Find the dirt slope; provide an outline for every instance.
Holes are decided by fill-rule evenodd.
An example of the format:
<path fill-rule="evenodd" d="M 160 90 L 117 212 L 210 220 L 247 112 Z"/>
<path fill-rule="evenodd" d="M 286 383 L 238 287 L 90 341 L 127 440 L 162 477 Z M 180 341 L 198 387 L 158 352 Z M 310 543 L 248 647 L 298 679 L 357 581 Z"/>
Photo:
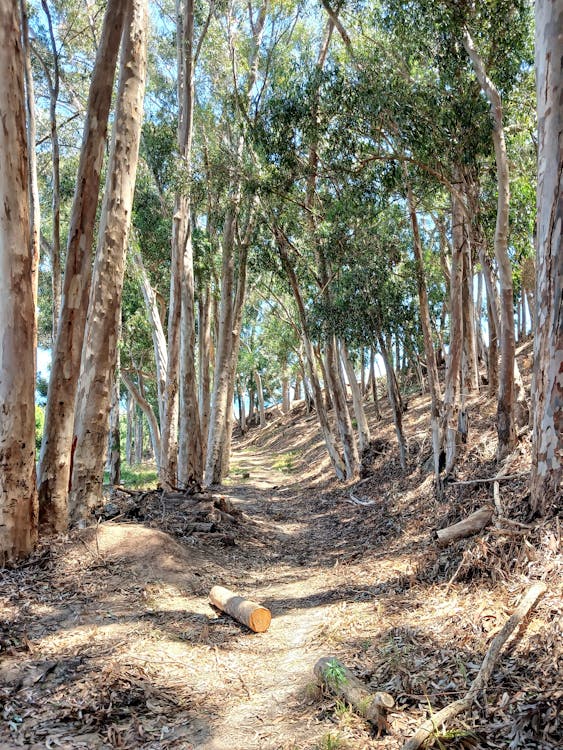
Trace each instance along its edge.
<path fill-rule="evenodd" d="M 535 609 L 522 636 L 508 646 L 480 706 L 454 723 L 455 732 L 440 741 L 444 747 L 554 749 L 560 746 L 558 664 L 561 612 L 559 525 L 539 522 L 526 515 L 526 479 L 520 476 L 528 462 L 526 435 L 509 461 L 508 473 L 519 476 L 501 486 L 502 513 L 514 521 L 441 551 L 435 547 L 432 530 L 460 518 L 490 499 L 491 485 L 454 485 L 440 504 L 433 498 L 432 479 L 421 467 L 429 454 L 425 398 L 412 398 L 406 418 L 411 463 L 405 476 L 398 466 L 391 420 L 372 425 L 376 441 L 366 467 L 371 476 L 361 484 L 344 487 L 332 481 L 313 418 L 297 413 L 278 418 L 263 431 L 254 431 L 236 445 L 231 478 L 223 490 L 243 513 L 234 546 L 159 531 L 158 512 L 151 528 L 137 523 L 109 522 L 41 547 L 34 558 L 18 568 L 0 573 L 0 748 L 199 748 L 203 750 L 373 748 L 397 750 L 422 719 L 466 691 L 488 646 L 531 581 L 543 577 L 549 589 Z M 391 715 L 391 733 L 377 739 L 363 720 L 318 690 L 311 671 L 318 656 L 336 654 L 374 689 L 388 689 L 397 699 L 397 711 Z M 469 402 L 471 437 L 463 451 L 459 478 L 494 475 L 493 404 L 482 395 Z M 269 632 L 257 636 L 213 609 L 206 598 L 211 586 L 220 583 L 268 605 L 274 616 Z"/>

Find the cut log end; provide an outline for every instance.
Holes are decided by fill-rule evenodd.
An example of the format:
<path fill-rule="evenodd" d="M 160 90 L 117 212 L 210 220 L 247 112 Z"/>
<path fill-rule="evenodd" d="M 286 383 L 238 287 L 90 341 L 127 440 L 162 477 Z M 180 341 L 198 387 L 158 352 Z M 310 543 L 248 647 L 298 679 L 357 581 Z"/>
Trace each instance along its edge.
<path fill-rule="evenodd" d="M 265 607 L 255 602 L 248 600 L 221 586 L 215 586 L 210 590 L 209 599 L 213 605 L 257 633 L 262 633 L 268 630 L 272 618 L 271 612 Z"/>

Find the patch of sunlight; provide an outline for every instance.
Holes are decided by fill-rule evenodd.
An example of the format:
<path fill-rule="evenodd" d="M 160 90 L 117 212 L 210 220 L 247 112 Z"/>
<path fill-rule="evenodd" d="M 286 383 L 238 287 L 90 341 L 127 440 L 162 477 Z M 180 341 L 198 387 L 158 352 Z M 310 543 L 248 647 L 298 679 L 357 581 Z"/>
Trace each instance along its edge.
<path fill-rule="evenodd" d="M 289 452 L 282 454 L 276 458 L 272 465 L 273 469 L 286 473 L 291 473 L 296 470 L 296 465 L 295 465 L 298 455 L 297 451 L 289 451 Z"/>

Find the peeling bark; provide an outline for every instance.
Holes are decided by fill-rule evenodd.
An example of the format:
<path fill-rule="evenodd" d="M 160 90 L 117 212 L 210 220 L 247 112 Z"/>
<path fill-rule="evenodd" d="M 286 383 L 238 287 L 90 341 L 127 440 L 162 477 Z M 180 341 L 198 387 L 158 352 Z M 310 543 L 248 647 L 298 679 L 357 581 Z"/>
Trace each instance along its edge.
<path fill-rule="evenodd" d="M 75 403 L 91 280 L 91 251 L 108 119 L 116 63 L 123 26 L 123 17 L 129 3 L 121 0 L 109 0 L 107 7 L 90 89 L 67 247 L 60 322 L 54 346 L 45 419 L 45 426 L 38 473 L 39 485 L 40 521 L 46 532 L 64 532 L 68 524 L 67 495 L 71 461 Z"/>
<path fill-rule="evenodd" d="M 30 245 L 27 144 L 23 71 L 24 65 L 19 23 L 19 7 L 17 3 L 0 0 L 0 141 L 0 442 L 0 566 L 32 553 L 37 534 L 37 505 L 35 479 L 35 411 L 34 407 L 36 326 Z"/>
<path fill-rule="evenodd" d="M 561 250 L 561 239 L 563 227 L 563 112 L 561 104 L 563 93 L 563 37 L 561 31 L 563 20 L 563 0 L 539 0 L 536 4 L 536 52 L 538 127 L 538 185 L 537 200 L 538 214 L 536 276 L 536 299 L 533 392 L 534 415 L 532 457 L 531 502 L 533 509 L 545 515 L 556 511 L 561 499 L 561 482 L 563 455 L 563 254 Z"/>
<path fill-rule="evenodd" d="M 147 15 L 147 0 L 133 0 L 127 16 L 123 39 L 117 100 L 104 201 L 100 223 L 99 235 L 81 366 L 79 390 L 77 397 L 74 435 L 76 443 L 69 495 L 70 518 L 75 523 L 87 520 L 90 510 L 100 501 L 103 476 L 104 452 L 108 428 L 109 402 L 121 314 L 121 300 L 125 262 L 131 218 L 141 130 L 146 69 Z"/>
<path fill-rule="evenodd" d="M 501 98 L 497 89 L 487 74 L 483 61 L 475 47 L 469 32 L 465 28 L 463 40 L 466 51 L 470 58 L 480 85 L 491 105 L 492 133 L 497 171 L 498 196 L 494 246 L 495 256 L 499 272 L 501 336 L 500 341 L 501 364 L 499 376 L 499 385 L 497 410 L 498 458 L 502 458 L 513 448 L 516 438 L 514 422 L 514 387 L 515 343 L 512 268 L 508 252 L 509 209 L 510 197 L 509 170 L 503 124 L 503 112 Z"/>

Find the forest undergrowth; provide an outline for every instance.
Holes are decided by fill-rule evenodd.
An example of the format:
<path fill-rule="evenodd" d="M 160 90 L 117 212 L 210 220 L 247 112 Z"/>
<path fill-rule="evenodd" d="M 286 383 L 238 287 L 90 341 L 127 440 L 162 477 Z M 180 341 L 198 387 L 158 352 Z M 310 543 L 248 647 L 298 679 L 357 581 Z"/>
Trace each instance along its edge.
<path fill-rule="evenodd" d="M 495 403 L 483 392 L 468 399 L 469 439 L 462 447 L 455 478 L 437 501 L 431 472 L 427 395 L 411 396 L 404 418 L 409 450 L 408 470 L 401 471 L 389 409 L 379 423 L 369 411 L 373 440 L 364 459 L 361 480 L 341 485 L 332 479 L 315 420 L 299 403 L 288 415 L 274 414 L 264 430 L 254 429 L 236 440 L 230 478 L 215 494 L 214 508 L 230 508 L 227 531 L 196 532 L 179 509 L 157 493 L 116 493 L 88 529 L 41 543 L 33 557 L 16 567 L 0 571 L 0 748 L 125 748 L 329 750 L 339 748 L 398 750 L 422 721 L 467 691 L 491 642 L 533 581 L 544 580 L 548 589 L 502 653 L 488 685 L 471 712 L 460 715 L 433 738 L 434 747 L 554 750 L 562 743 L 560 667 L 561 570 L 559 521 L 535 519 L 528 510 L 529 433 L 524 432 L 502 468 L 495 463 Z M 389 716 L 389 730 L 380 737 L 366 721 L 318 687 L 312 669 L 321 656 L 335 656 L 371 689 L 391 692 L 397 704 Z M 274 616 L 268 632 L 256 635 L 209 605 L 208 593 L 218 583 L 266 605 Z M 439 548 L 434 533 L 489 503 L 494 510 L 493 522 L 478 535 Z M 501 468 L 505 475 L 495 498 L 493 483 L 455 483 L 496 476 Z"/>

